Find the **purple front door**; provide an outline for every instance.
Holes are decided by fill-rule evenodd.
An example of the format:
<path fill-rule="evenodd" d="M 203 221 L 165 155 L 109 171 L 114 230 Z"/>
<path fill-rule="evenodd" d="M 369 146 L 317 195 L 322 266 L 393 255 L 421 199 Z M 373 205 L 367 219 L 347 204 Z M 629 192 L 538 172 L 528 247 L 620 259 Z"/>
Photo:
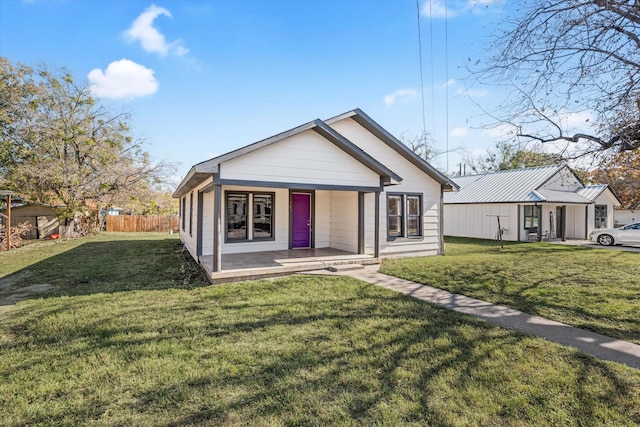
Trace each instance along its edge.
<path fill-rule="evenodd" d="M 291 197 L 291 212 L 292 216 L 291 223 L 292 230 L 291 231 L 292 239 L 291 244 L 292 248 L 309 248 L 311 245 L 311 194 L 307 193 L 293 193 Z"/>

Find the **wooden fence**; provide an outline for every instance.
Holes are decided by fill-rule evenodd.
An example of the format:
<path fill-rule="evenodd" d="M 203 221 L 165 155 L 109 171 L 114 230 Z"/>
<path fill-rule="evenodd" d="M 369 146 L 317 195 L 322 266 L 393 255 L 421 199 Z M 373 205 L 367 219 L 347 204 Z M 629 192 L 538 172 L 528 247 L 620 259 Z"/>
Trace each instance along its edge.
<path fill-rule="evenodd" d="M 106 230 L 116 232 L 161 232 L 178 231 L 179 227 L 179 216 L 147 215 L 106 215 Z"/>

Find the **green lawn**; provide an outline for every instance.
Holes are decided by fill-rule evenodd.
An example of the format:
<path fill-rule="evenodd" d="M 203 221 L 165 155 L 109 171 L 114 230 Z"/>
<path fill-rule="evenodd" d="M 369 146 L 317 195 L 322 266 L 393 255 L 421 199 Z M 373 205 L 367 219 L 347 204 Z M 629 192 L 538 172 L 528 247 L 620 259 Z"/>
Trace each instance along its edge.
<path fill-rule="evenodd" d="M 208 286 L 180 250 L 177 240 L 161 235 L 107 235 L 68 242 L 39 243 L 8 254 L 0 252 L 0 277 L 17 272 L 14 288 L 39 283 L 54 285 L 48 293 L 36 294 L 0 313 L 0 425 L 21 425 L 344 425 L 635 425 L 640 424 L 640 371 L 598 360 L 571 349 L 511 331 L 347 277 L 294 276 L 280 279 Z"/>
<path fill-rule="evenodd" d="M 613 337 L 640 344 L 640 253 L 628 252 L 544 243 L 505 243 L 504 249 L 500 249 L 496 242 L 471 239 L 447 238 L 445 257 L 413 258 L 384 261 L 381 272 L 464 295 L 499 304 Z"/>

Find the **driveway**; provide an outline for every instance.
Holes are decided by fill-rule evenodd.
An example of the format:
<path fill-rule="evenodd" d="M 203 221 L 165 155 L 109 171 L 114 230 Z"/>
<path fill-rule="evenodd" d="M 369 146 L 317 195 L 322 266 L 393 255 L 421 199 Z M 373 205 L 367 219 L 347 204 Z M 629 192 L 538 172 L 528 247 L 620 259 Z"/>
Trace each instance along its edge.
<path fill-rule="evenodd" d="M 564 242 L 562 241 L 552 241 L 549 243 L 568 245 L 582 246 L 595 248 L 615 250 L 623 251 L 636 252 L 640 252 L 640 246 L 603 246 L 592 242 L 588 240 L 568 240 Z"/>

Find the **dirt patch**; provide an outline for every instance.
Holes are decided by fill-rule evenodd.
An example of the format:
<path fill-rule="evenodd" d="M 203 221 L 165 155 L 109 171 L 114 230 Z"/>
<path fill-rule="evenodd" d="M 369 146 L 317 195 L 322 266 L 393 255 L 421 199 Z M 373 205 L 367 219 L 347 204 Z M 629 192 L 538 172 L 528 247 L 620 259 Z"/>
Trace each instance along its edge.
<path fill-rule="evenodd" d="M 33 295 L 53 289 L 55 286 L 48 284 L 35 284 L 17 285 L 17 283 L 29 278 L 33 276 L 33 272 L 28 270 L 0 279 L 0 313 L 7 310 L 21 300 L 27 299 Z"/>

